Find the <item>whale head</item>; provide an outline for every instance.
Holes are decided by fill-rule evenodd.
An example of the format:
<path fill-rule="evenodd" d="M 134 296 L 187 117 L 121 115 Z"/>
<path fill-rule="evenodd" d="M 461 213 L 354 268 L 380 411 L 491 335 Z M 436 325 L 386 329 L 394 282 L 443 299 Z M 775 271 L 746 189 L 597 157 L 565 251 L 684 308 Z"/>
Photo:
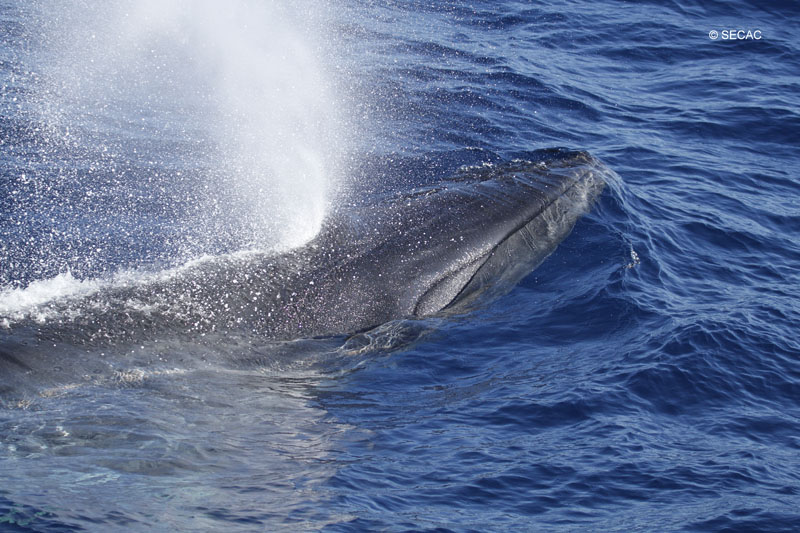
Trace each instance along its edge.
<path fill-rule="evenodd" d="M 542 262 L 570 232 L 578 218 L 587 211 L 601 191 L 611 171 L 587 152 L 553 149 L 537 152 L 534 159 L 464 169 L 449 180 L 349 212 L 333 220 L 312 244 L 323 257 L 338 257 L 338 262 L 320 261 L 328 267 L 319 272 L 306 302 L 335 302 L 336 313 L 318 316 L 316 329 L 327 332 L 355 331 L 405 316 L 424 316 L 447 310 L 462 311 L 487 298 L 502 294 Z"/>

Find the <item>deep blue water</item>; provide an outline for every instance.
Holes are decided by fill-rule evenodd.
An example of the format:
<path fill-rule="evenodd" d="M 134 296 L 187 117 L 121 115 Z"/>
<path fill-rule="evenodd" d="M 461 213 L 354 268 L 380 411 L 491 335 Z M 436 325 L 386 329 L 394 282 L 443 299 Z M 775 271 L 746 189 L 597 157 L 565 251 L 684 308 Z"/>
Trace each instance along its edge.
<path fill-rule="evenodd" d="M 258 338 L 178 340 L 140 347 L 135 363 L 104 382 L 73 375 L 58 387 L 41 388 L 0 410 L 0 530 L 17 531 L 540 531 L 795 531 L 800 529 L 800 154 L 800 6 L 793 2 L 414 2 L 331 2 L 305 5 L 326 29 L 320 38 L 290 15 L 258 18 L 263 12 L 245 5 L 257 45 L 266 34 L 312 42 L 338 111 L 332 139 L 313 146 L 335 154 L 342 188 L 367 195 L 434 183 L 464 166 L 513 159 L 539 148 L 562 146 L 590 151 L 620 175 L 556 251 L 507 295 L 465 316 L 398 321 L 360 335 L 268 346 Z M 174 51 L 175 35 L 142 42 L 111 33 L 112 48 L 82 47 L 81 32 L 64 37 L 63 26 L 99 34 L 114 25 L 78 6 L 0 2 L 0 301 L 7 316 L 39 286 L 45 295 L 117 275 L 172 267 L 193 257 L 253 247 L 254 223 L 234 210 L 243 197 L 231 186 L 210 202 L 205 187 L 234 184 L 214 157 L 226 141 L 209 134 L 213 86 L 185 91 L 188 80 L 225 78 L 225 70 L 187 71 L 192 43 Z M 311 83 L 297 60 L 288 69 L 273 57 L 255 58 L 277 77 L 245 78 L 271 88 L 289 79 L 293 95 Z M 99 58 L 144 42 L 154 62 L 115 55 L 104 70 L 90 70 Z M 293 99 L 268 101 L 261 129 L 275 128 Z M 729 29 L 759 31 L 760 39 L 722 39 Z M 155 24 L 145 18 L 133 28 L 141 33 Z M 229 105 L 227 119 L 243 118 Z"/>

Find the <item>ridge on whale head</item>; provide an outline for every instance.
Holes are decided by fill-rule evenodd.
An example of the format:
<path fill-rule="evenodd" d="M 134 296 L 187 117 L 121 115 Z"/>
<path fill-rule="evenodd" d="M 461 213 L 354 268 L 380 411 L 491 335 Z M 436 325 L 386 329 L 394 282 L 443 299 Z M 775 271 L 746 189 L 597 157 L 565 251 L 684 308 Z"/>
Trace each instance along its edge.
<path fill-rule="evenodd" d="M 110 282 L 82 296 L 57 299 L 0 319 L 7 326 L 0 329 L 0 347 L 11 356 L 7 342 L 18 332 L 69 340 L 73 344 L 135 341 L 182 333 L 239 331 L 269 339 L 282 340 L 353 333 L 399 318 L 430 315 L 445 310 L 465 310 L 481 298 L 504 292 L 542 262 L 570 232 L 577 219 L 590 207 L 611 171 L 586 152 L 556 149 L 537 152 L 535 159 L 467 169 L 442 183 L 368 204 L 333 211 L 319 235 L 304 247 L 282 254 L 255 252 L 219 257 L 135 282 Z"/>

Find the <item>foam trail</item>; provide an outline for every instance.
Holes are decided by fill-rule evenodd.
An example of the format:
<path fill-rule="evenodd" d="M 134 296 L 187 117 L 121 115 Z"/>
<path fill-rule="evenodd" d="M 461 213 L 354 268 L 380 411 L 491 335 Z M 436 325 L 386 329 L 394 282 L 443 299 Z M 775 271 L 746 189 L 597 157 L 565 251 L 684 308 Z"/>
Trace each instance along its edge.
<path fill-rule="evenodd" d="M 57 298 L 66 296 L 75 297 L 92 293 L 99 289 L 99 283 L 95 281 L 83 281 L 75 279 L 68 271 L 49 279 L 32 282 L 26 289 L 14 288 L 7 288 L 0 290 L 0 327 L 9 327 L 11 322 L 22 319 L 28 316 L 41 323 L 51 317 L 45 305 Z"/>

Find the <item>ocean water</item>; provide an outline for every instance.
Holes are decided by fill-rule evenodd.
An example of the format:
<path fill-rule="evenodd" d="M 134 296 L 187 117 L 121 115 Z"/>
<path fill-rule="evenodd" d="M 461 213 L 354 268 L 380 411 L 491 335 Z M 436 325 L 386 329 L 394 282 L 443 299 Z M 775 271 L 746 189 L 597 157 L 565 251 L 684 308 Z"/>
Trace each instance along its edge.
<path fill-rule="evenodd" d="M 0 377 L 0 531 L 797 531 L 800 527 L 800 121 L 800 6 L 793 2 L 545 2 L 319 1 L 221 4 L 210 2 L 59 3 L 0 1 L 0 281 L 0 350 L 6 370 L 35 356 L 53 368 L 43 376 L 18 371 Z M 296 246 L 314 236 L 328 211 L 348 198 L 379 196 L 439 182 L 464 166 L 507 161 L 553 145 L 589 151 L 620 175 L 549 258 L 507 294 L 465 315 L 398 320 L 364 333 L 275 344 L 255 336 L 170 334 L 141 344 L 85 349 L 55 342 L 52 350 L 11 327 L 19 317 L 32 318 L 57 341 L 81 333 L 58 328 L 67 317 L 44 313 L 48 302 L 171 273 L 186 263 Z M 92 374 L 98 360 L 109 372 Z"/>

